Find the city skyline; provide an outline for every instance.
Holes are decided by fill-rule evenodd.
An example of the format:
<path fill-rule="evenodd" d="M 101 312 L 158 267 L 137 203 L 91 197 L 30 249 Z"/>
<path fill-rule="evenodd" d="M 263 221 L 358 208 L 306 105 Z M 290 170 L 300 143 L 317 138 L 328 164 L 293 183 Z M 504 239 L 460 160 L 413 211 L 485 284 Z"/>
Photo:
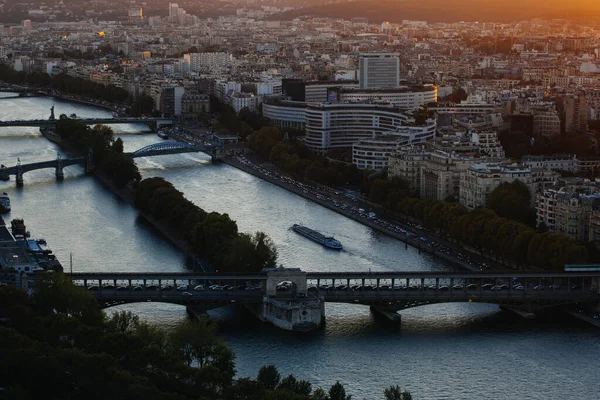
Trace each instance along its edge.
<path fill-rule="evenodd" d="M 490 0 L 317 1 L 313 0 L 139 1 L 100 3 L 93 0 L 6 2 L 0 3 L 0 337 L 0 391 L 12 398 L 112 398 L 192 400 L 347 400 L 351 397 L 374 400 L 521 398 L 562 397 L 595 400 L 597 331 L 600 326 L 600 22 L 600 4 L 588 1 Z"/>

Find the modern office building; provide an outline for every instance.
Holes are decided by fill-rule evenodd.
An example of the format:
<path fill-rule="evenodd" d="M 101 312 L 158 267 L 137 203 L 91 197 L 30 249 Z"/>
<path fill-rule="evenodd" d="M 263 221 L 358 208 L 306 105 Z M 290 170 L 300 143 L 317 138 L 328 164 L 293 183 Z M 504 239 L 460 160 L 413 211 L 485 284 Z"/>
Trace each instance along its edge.
<path fill-rule="evenodd" d="M 306 110 L 307 104 L 303 102 L 284 100 L 273 98 L 265 97 L 262 106 L 262 112 L 263 116 L 269 118 L 272 123 L 281 129 L 290 128 L 301 130 L 304 130 L 306 122 Z"/>
<path fill-rule="evenodd" d="M 308 105 L 306 109 L 305 144 L 315 152 L 324 153 L 335 148 L 349 148 L 360 140 L 369 139 L 381 135 L 401 135 L 406 134 L 409 138 L 409 143 L 424 141 L 435 136 L 435 122 L 431 120 L 424 126 L 405 132 L 407 127 L 414 124 L 414 120 L 400 109 L 390 106 L 374 104 L 365 104 L 341 103 L 335 104 L 324 103 Z"/>
<path fill-rule="evenodd" d="M 360 169 L 381 170 L 389 165 L 390 156 L 400 147 L 424 143 L 435 138 L 436 126 L 434 119 L 429 119 L 426 124 L 420 126 L 412 125 L 408 121 L 405 126 L 400 127 L 393 131 L 365 139 L 362 139 L 352 145 L 352 159 L 354 164 Z"/>
<path fill-rule="evenodd" d="M 426 85 L 418 86 L 411 86 L 399 87 L 395 89 L 369 89 L 371 90 L 344 88 L 340 90 L 339 100 L 342 102 L 375 102 L 391 104 L 391 106 L 408 109 L 414 109 L 427 104 L 432 103 L 437 101 L 437 88 L 432 85 Z"/>
<path fill-rule="evenodd" d="M 397 53 L 361 53 L 359 56 L 359 84 L 360 89 L 395 89 L 399 87 L 400 75 L 400 61 Z"/>

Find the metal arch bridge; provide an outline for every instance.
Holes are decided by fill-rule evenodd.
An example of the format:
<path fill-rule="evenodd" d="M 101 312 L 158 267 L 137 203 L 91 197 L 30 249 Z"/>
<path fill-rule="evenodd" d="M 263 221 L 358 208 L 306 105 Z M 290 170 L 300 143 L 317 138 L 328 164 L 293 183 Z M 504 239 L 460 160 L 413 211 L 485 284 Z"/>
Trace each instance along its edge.
<path fill-rule="evenodd" d="M 149 145 L 139 149 L 134 152 L 125 153 L 125 155 L 131 158 L 145 157 L 162 155 L 186 153 L 201 152 L 205 153 L 214 158 L 219 147 L 218 146 L 196 145 L 186 143 L 172 140 L 169 140 Z"/>

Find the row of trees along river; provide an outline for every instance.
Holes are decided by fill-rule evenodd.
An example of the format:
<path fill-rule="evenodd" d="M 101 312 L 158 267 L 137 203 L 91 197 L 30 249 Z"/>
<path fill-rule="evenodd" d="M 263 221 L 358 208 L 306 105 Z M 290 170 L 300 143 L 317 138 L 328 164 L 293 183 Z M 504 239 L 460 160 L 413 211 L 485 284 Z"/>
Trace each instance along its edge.
<path fill-rule="evenodd" d="M 565 264 L 577 264 L 597 261 L 600 257 L 593 243 L 582 243 L 559 234 L 547 232 L 543 228 L 535 230 L 535 214 L 531 206 L 531 194 L 525 185 L 519 181 L 502 184 L 490 194 L 488 208 L 480 208 L 469 211 L 453 198 L 442 200 L 423 200 L 409 190 L 408 184 L 399 179 L 389 179 L 384 175 L 373 179 L 372 171 L 359 171 L 354 166 L 335 163 L 326 158 L 310 152 L 302 141 L 285 139 L 283 133 L 275 127 L 263 127 L 251 136 L 250 145 L 261 159 L 270 161 L 297 179 L 335 186 L 354 186 L 367 195 L 370 201 L 382 207 L 388 214 L 399 218 L 410 217 L 419 221 L 426 227 L 437 231 L 455 242 L 475 248 L 482 253 L 518 267 L 526 268 L 531 265 L 539 268 L 561 270 Z"/>
<path fill-rule="evenodd" d="M 246 378 L 234 379 L 236 372 L 234 352 L 215 335 L 216 326 L 207 320 L 187 321 L 168 332 L 142 321 L 129 311 L 107 315 L 100 310 L 93 295 L 77 287 L 63 274 L 51 274 L 38 283 L 36 294 L 29 296 L 10 285 L 0 286 L 0 315 L 5 321 L 0 327 L 0 386 L 6 399 L 62 399 L 75 398 L 88 399 L 199 400 L 212 399 L 235 400 L 348 400 L 343 384 L 337 382 L 327 391 L 321 388 L 313 389 L 311 383 L 291 375 L 282 379 L 276 367 L 268 364 L 259 370 L 256 379 Z M 411 400 L 411 394 L 393 386 L 384 390 L 387 400 Z"/>
<path fill-rule="evenodd" d="M 134 202 L 136 206 L 168 229 L 170 235 L 185 241 L 189 250 L 204 260 L 214 269 L 222 271 L 255 272 L 276 266 L 277 252 L 270 238 L 263 231 L 252 234 L 239 233 L 237 224 L 228 215 L 215 212 L 207 212 L 188 200 L 170 183 L 161 178 L 150 178 L 143 180 L 133 159 L 126 157 L 123 151 L 123 141 L 119 138 L 114 141 L 114 133 L 110 127 L 99 125 L 91 128 L 81 121 L 67 118 L 62 114 L 56 125 L 56 131 L 67 145 L 81 153 L 91 148 L 96 167 L 119 188 L 129 185 L 128 190 L 135 190 Z"/>

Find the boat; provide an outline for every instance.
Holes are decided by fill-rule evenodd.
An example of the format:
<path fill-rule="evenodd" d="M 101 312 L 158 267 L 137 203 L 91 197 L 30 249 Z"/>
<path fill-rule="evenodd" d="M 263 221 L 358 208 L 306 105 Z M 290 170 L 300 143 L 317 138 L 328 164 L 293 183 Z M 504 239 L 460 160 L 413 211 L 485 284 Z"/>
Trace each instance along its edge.
<path fill-rule="evenodd" d="M 11 208 L 10 199 L 7 193 L 5 191 L 0 197 L 0 214 L 7 213 L 11 211 Z"/>
<path fill-rule="evenodd" d="M 81 119 L 74 113 L 73 113 L 69 115 L 69 118 L 72 119 Z"/>
<path fill-rule="evenodd" d="M 9 181 L 10 179 L 9 175 L 0 175 L 0 181 Z M 0 172 L 1 174 L 2 170 L 6 169 L 5 165 L 1 164 L 3 165 L 0 165 Z"/>
<path fill-rule="evenodd" d="M 318 232 L 303 226 L 295 224 L 291 227 L 294 231 L 328 248 L 333 249 L 339 250 L 343 248 L 342 244 L 339 241 L 332 237 L 327 237 L 322 234 Z"/>
<path fill-rule="evenodd" d="M 26 237 L 27 233 L 25 224 L 23 219 L 18 219 L 16 218 L 11 221 L 11 229 L 13 236 L 18 237 L 16 236 Z"/>
<path fill-rule="evenodd" d="M 40 127 L 40 133 L 45 137 L 52 142 L 57 143 L 61 143 L 62 141 L 62 137 L 58 134 L 55 131 L 54 127 Z"/>
<path fill-rule="evenodd" d="M 163 132 L 159 132 L 158 135 L 161 139 L 165 140 L 169 139 L 168 135 L 167 134 Z"/>

